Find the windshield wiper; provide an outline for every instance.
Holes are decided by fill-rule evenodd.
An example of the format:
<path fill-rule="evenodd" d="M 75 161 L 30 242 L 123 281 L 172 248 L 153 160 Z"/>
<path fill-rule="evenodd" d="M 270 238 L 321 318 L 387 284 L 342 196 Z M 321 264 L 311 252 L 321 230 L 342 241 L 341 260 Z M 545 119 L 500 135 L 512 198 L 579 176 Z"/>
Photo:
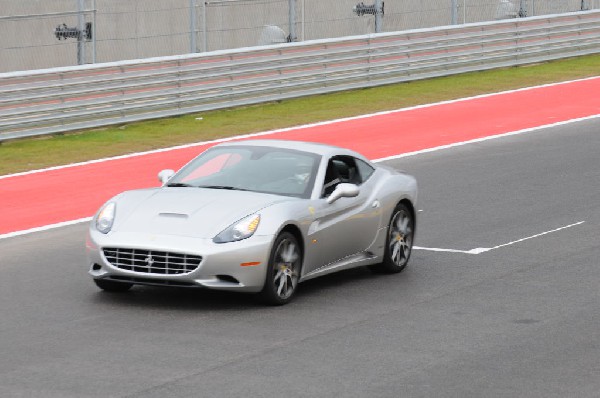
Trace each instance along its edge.
<path fill-rule="evenodd" d="M 231 190 L 248 191 L 248 189 L 240 188 L 231 186 L 221 185 L 202 185 L 197 187 L 199 187 L 199 188 L 218 189 Z"/>
<path fill-rule="evenodd" d="M 194 187 L 194 185 L 192 185 L 185 183 L 170 183 L 165 186 L 170 187 Z"/>

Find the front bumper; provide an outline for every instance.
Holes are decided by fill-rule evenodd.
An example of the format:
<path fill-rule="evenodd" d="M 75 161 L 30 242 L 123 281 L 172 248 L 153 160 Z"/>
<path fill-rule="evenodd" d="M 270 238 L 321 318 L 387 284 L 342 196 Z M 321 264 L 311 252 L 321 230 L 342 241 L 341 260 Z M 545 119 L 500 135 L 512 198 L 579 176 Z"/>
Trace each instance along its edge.
<path fill-rule="evenodd" d="M 112 232 L 106 235 L 90 228 L 86 244 L 89 269 L 89 274 L 95 279 L 105 279 L 140 284 L 175 286 L 200 287 L 222 290 L 249 292 L 259 292 L 263 288 L 273 236 L 255 235 L 241 241 L 217 244 L 210 239 L 202 239 L 168 235 L 160 235 L 136 233 Z M 121 268 L 110 263 L 104 254 L 103 248 L 116 248 L 170 252 L 201 256 L 202 260 L 196 269 L 188 273 L 172 274 L 141 272 Z"/>

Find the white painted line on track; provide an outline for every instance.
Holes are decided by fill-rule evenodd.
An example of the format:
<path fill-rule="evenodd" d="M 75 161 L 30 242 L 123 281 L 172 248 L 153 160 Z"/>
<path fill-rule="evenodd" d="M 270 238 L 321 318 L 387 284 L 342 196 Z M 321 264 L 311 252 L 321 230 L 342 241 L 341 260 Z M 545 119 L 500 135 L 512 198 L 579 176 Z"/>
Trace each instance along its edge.
<path fill-rule="evenodd" d="M 413 250 L 421 250 L 425 251 L 442 252 L 459 253 L 466 254 L 474 254 L 470 252 L 472 251 L 467 251 L 454 249 L 434 248 L 415 246 L 413 246 Z"/>
<path fill-rule="evenodd" d="M 281 133 L 293 130 L 297 130 L 349 121 L 381 116 L 399 112 L 403 112 L 437 106 L 502 95 L 548 87 L 556 86 L 597 79 L 600 79 L 600 76 L 592 77 L 523 88 L 462 98 L 434 103 L 421 105 L 393 110 L 379 112 L 351 117 L 337 119 L 315 123 L 268 131 L 223 138 L 214 140 L 205 141 L 166 148 L 111 157 L 69 164 L 5 175 L 0 175 L 0 180 L 3 179 L 74 167 L 105 162 L 113 160 L 123 159 L 180 149 L 192 148 L 192 147 L 231 141 L 239 139 L 250 138 L 254 138 L 277 133 Z M 400 157 L 409 156 L 420 153 L 425 153 L 422 151 L 400 155 Z M 429 151 L 444 149 L 441 147 L 429 149 Z M 459 145 L 463 145 L 470 142 L 466 142 Z M 493 136 L 496 138 L 503 135 Z M 454 147 L 460 144 L 453 144 Z"/>
<path fill-rule="evenodd" d="M 524 129 L 490 136 L 454 143 L 425 149 L 376 159 L 372 160 L 374 162 L 381 162 L 413 156 L 461 146 L 469 144 L 482 142 L 510 136 L 518 135 L 539 130 L 565 125 L 578 122 L 600 118 L 600 114 L 599 114 L 573 119 Z"/>
<path fill-rule="evenodd" d="M 551 230 L 547 231 L 514 241 L 499 245 L 488 249 L 483 249 L 481 248 L 477 249 L 473 249 L 476 250 L 485 250 L 487 251 L 492 250 L 522 242 L 528 240 L 535 238 L 555 232 L 556 232 L 569 228 L 583 224 L 586 221 L 582 221 L 578 222 L 561 227 Z"/>
<path fill-rule="evenodd" d="M 18 236 L 27 235 L 33 233 L 41 232 L 54 229 L 63 227 L 82 223 L 91 221 L 92 217 L 83 218 L 49 225 L 33 228 L 26 230 L 19 231 L 3 234 L 0 235 L 0 240 L 4 239 Z"/>
<path fill-rule="evenodd" d="M 528 240 L 552 233 L 583 224 L 586 221 L 581 221 L 575 223 L 540 233 L 533 235 L 520 239 L 503 244 L 499 245 L 489 248 L 477 248 L 469 250 L 446 249 L 442 248 L 432 248 L 416 246 L 413 247 L 414 250 L 419 250 L 437 252 L 445 252 L 467 254 L 479 254 L 487 252 L 504 247 L 512 245 Z"/>

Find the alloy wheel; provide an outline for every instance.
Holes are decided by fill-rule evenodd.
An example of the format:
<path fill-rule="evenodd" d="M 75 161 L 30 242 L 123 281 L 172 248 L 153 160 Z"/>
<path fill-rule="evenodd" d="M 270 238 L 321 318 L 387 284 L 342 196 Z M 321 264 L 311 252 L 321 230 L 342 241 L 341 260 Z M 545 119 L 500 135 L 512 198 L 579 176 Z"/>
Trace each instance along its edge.
<path fill-rule="evenodd" d="M 413 232 L 411 219 L 411 215 L 404 209 L 401 209 L 396 212 L 390 224 L 389 233 L 389 247 L 388 247 L 390 258 L 396 266 L 401 267 L 405 265 L 410 257 L 410 253 L 412 248 Z"/>
<path fill-rule="evenodd" d="M 273 286 L 278 297 L 283 300 L 287 299 L 293 294 L 298 282 L 298 276 L 300 253 L 299 248 L 297 243 L 291 239 L 282 239 L 279 243 L 276 249 L 274 259 L 274 269 Z"/>

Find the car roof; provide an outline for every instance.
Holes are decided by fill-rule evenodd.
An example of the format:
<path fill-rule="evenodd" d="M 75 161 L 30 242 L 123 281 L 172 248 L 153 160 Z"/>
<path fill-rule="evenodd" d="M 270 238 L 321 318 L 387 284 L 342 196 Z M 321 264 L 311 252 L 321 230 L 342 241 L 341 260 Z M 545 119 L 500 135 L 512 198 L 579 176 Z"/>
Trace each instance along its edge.
<path fill-rule="evenodd" d="M 364 160 L 368 160 L 364 156 L 356 152 L 343 148 L 331 145 L 319 143 L 288 140 L 245 140 L 241 141 L 229 142 L 220 144 L 217 146 L 264 146 L 277 148 L 290 149 L 313 153 L 323 156 L 328 157 L 336 155 L 350 155 Z"/>

